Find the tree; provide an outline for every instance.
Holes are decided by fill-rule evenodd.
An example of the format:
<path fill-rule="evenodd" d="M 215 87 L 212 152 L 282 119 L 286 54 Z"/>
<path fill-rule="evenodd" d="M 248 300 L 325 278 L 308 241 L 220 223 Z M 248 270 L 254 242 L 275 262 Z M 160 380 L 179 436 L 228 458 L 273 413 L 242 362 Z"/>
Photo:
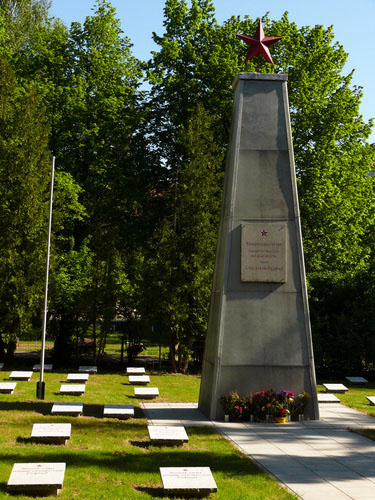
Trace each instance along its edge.
<path fill-rule="evenodd" d="M 189 359 L 202 355 L 203 346 L 202 340 L 205 333 L 211 289 L 222 177 L 221 166 L 223 151 L 214 141 L 211 126 L 213 121 L 201 105 L 197 109 L 186 129 L 180 129 L 181 149 L 186 149 L 181 169 L 177 172 L 175 181 L 168 192 L 162 194 L 169 200 L 170 213 L 163 219 L 152 240 L 147 263 L 147 280 L 149 291 L 146 295 L 144 313 L 149 315 L 152 307 L 155 321 L 161 321 L 170 333 L 170 358 L 173 371 L 187 372 Z"/>
<path fill-rule="evenodd" d="M 135 168 L 132 158 L 132 137 L 140 119 L 137 102 L 139 98 L 137 90 L 141 73 L 139 63 L 131 54 L 131 42 L 122 35 L 119 21 L 115 18 L 115 10 L 106 0 L 98 0 L 94 16 L 88 16 L 83 24 L 73 23 L 69 31 L 60 22 L 39 27 L 37 42 L 31 51 L 25 51 L 18 68 L 23 78 L 34 78 L 41 82 L 40 91 L 45 97 L 52 130 L 51 147 L 56 155 L 58 169 L 69 174 L 79 187 L 78 200 L 85 210 L 85 217 L 76 217 L 69 227 L 70 233 L 65 236 L 70 248 L 59 247 L 63 254 L 56 260 L 65 261 L 64 273 L 58 272 L 55 283 L 65 286 L 54 289 L 59 297 L 64 289 L 69 298 L 62 309 L 58 304 L 62 304 L 61 297 L 55 302 L 64 331 L 58 330 L 66 337 L 65 341 L 60 337 L 57 345 L 69 345 L 69 339 L 78 333 L 77 318 L 85 319 L 93 334 L 94 353 L 96 357 L 99 324 L 103 334 L 109 333 L 123 289 L 129 289 L 125 271 L 128 259 L 128 249 L 125 238 L 134 207 L 134 195 L 128 186 L 133 184 Z M 77 283 L 76 265 L 80 269 L 78 276 L 84 274 L 85 280 Z M 78 314 L 76 309 L 78 305 L 82 308 Z M 84 290 L 80 284 L 85 283 Z"/>
<path fill-rule="evenodd" d="M 24 86 L 19 85 L 9 63 L 0 54 L 0 246 L 1 250 L 0 259 L 0 308 L 2 320 L 0 334 L 13 343 L 17 337 L 33 328 L 34 322 L 39 323 L 37 314 L 40 310 L 43 290 L 47 236 L 49 179 L 51 164 L 48 146 L 48 128 L 41 103 L 32 85 Z"/>
<path fill-rule="evenodd" d="M 2 33 L 1 43 L 2 49 L 16 55 L 18 51 L 33 42 L 35 33 L 37 27 L 47 22 L 48 14 L 48 4 L 47 0 L 0 0 L 0 13 L 1 23 L 4 29 Z"/>
<path fill-rule="evenodd" d="M 374 160 L 374 150 L 367 142 L 373 122 L 365 123 L 358 112 L 363 89 L 351 86 L 351 75 L 342 74 L 347 55 L 341 45 L 334 41 L 333 29 L 320 26 L 298 28 L 285 13 L 279 21 L 272 21 L 266 16 L 262 18 L 267 37 L 280 35 L 284 38 L 272 48 L 274 67 L 262 60 L 260 71 L 288 73 L 290 107 L 305 252 L 310 298 L 314 303 L 312 310 L 313 331 L 320 332 L 319 311 L 327 305 L 329 298 L 326 293 L 330 287 L 344 286 L 348 279 L 353 279 L 368 268 L 372 259 L 374 215 L 374 183 L 367 175 Z M 183 152 L 178 137 L 179 128 L 186 125 L 199 101 L 215 118 L 213 129 L 215 140 L 222 146 L 227 145 L 232 101 L 231 83 L 239 71 L 255 71 L 255 63 L 251 61 L 244 66 L 246 47 L 235 37 L 236 33 L 250 34 L 255 32 L 255 22 L 249 18 L 232 17 L 220 25 L 215 21 L 213 4 L 208 0 L 192 0 L 190 6 L 186 0 L 166 0 L 164 12 L 165 33 L 161 36 L 154 34 L 154 40 L 159 46 L 148 66 L 148 76 L 152 87 L 150 93 L 150 136 L 154 149 L 159 152 L 160 172 L 171 185 L 183 164 Z"/>

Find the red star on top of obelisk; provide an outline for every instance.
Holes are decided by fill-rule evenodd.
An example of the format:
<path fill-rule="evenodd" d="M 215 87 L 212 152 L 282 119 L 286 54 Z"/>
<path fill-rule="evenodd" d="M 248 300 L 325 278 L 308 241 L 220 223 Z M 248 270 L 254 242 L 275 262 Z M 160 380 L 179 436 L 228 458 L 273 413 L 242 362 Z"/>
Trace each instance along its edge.
<path fill-rule="evenodd" d="M 266 60 L 272 64 L 274 64 L 268 47 L 273 44 L 280 40 L 283 37 L 265 37 L 262 24 L 260 19 L 259 19 L 255 37 L 237 34 L 236 36 L 245 42 L 249 47 L 245 63 L 256 55 L 258 55 L 258 72 L 259 70 L 259 55 L 263 56 Z"/>

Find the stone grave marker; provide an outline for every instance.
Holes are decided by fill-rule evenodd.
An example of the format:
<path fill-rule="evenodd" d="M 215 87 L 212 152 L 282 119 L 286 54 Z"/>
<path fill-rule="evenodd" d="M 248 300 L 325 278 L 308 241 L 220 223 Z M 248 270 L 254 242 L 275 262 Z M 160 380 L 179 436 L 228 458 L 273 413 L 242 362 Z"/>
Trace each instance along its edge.
<path fill-rule="evenodd" d="M 130 418 L 134 416 L 134 406 L 130 405 L 104 405 L 103 413 L 103 417 L 110 417 L 122 419 L 126 419 Z"/>
<path fill-rule="evenodd" d="M 79 370 L 78 371 L 82 373 L 95 374 L 98 372 L 97 366 L 79 366 Z"/>
<path fill-rule="evenodd" d="M 87 382 L 89 378 L 89 374 L 87 373 L 69 373 L 67 377 L 67 382 L 81 383 L 85 383 Z"/>
<path fill-rule="evenodd" d="M 15 388 L 17 384 L 16 382 L 8 382 L 3 383 L 0 383 L 0 393 L 4 393 L 13 394 Z"/>
<path fill-rule="evenodd" d="M 348 388 L 342 384 L 334 384 L 326 383 L 328 384 L 323 384 L 327 392 L 346 393 L 344 392 L 348 391 Z"/>
<path fill-rule="evenodd" d="M 135 387 L 134 390 L 134 396 L 138 398 L 147 399 L 151 399 L 155 398 L 159 396 L 159 392 L 158 388 L 154 387 Z"/>
<path fill-rule="evenodd" d="M 70 439 L 71 433 L 71 423 L 37 423 L 33 425 L 31 436 L 31 440 L 38 442 L 58 444 L 65 444 L 68 439 Z"/>
<path fill-rule="evenodd" d="M 129 375 L 129 383 L 133 385 L 146 385 L 150 383 L 150 377 L 147 375 Z"/>
<path fill-rule="evenodd" d="M 318 403 L 340 403 L 340 401 L 334 394 L 324 393 L 318 393 L 317 395 Z"/>
<path fill-rule="evenodd" d="M 347 381 L 353 384 L 367 384 L 368 382 L 369 381 L 362 377 L 345 377 Z"/>
<path fill-rule="evenodd" d="M 366 396 L 366 398 L 370 403 L 371 406 L 375 406 L 375 396 Z"/>
<path fill-rule="evenodd" d="M 57 495 L 63 486 L 64 477 L 66 465 L 65 463 L 15 463 L 10 475 L 7 486 L 9 491 L 16 492 L 23 492 L 27 494 Z"/>
<path fill-rule="evenodd" d="M 31 379 L 33 371 L 12 371 L 9 376 L 9 379 L 16 380 L 25 380 L 29 381 Z"/>
<path fill-rule="evenodd" d="M 54 403 L 51 410 L 51 414 L 58 415 L 79 416 L 83 413 L 83 404 L 81 403 Z"/>
<path fill-rule="evenodd" d="M 127 374 L 138 375 L 145 374 L 145 368 L 143 367 L 127 367 Z"/>
<path fill-rule="evenodd" d="M 62 384 L 60 388 L 60 394 L 81 395 L 83 395 L 85 391 L 85 384 Z"/>
<path fill-rule="evenodd" d="M 167 444 L 178 445 L 188 441 L 188 437 L 184 427 L 182 426 L 169 426 L 153 425 L 149 425 L 148 428 L 149 435 L 151 442 L 159 444 Z"/>
<path fill-rule="evenodd" d="M 0 370 L 2 370 L 4 366 L 4 364 L 2 361 L 0 364 Z"/>
<path fill-rule="evenodd" d="M 53 364 L 44 364 L 44 371 L 52 371 L 53 367 Z M 33 371 L 40 371 L 40 364 L 34 364 L 33 369 Z"/>
<path fill-rule="evenodd" d="M 217 486 L 209 467 L 160 467 L 160 472 L 164 490 L 165 493 L 174 495 L 195 494 L 202 495 L 217 491 Z"/>

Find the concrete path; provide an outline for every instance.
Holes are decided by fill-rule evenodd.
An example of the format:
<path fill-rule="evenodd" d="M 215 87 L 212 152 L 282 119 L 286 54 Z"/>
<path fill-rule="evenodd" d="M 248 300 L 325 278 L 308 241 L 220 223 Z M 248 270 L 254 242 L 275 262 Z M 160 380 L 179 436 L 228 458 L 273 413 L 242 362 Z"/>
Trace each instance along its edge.
<path fill-rule="evenodd" d="M 212 426 L 275 478 L 303 500 L 375 500 L 375 442 L 349 431 L 348 427 L 375 427 L 375 419 L 339 404 L 320 404 L 321 421 L 292 422 L 285 424 L 239 423 L 209 422 L 197 408 L 197 404 L 175 403 L 144 403 L 143 406 L 150 424 L 159 425 Z"/>

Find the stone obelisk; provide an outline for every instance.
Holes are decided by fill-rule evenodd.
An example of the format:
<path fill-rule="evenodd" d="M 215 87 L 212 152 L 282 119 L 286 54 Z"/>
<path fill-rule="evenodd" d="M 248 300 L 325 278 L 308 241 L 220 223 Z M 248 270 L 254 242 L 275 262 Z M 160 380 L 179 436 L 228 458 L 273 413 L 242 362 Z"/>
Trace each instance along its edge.
<path fill-rule="evenodd" d="M 221 418 L 223 414 L 219 398 L 236 389 L 241 395 L 266 389 L 292 391 L 296 394 L 306 391 L 311 395 L 310 403 L 306 409 L 307 417 L 314 419 L 319 418 L 302 243 L 287 90 L 287 76 L 279 74 L 240 73 L 234 81 L 235 93 L 230 144 L 227 160 L 224 194 L 216 256 L 214 279 L 205 349 L 199 405 L 202 412 L 211 419 Z"/>

